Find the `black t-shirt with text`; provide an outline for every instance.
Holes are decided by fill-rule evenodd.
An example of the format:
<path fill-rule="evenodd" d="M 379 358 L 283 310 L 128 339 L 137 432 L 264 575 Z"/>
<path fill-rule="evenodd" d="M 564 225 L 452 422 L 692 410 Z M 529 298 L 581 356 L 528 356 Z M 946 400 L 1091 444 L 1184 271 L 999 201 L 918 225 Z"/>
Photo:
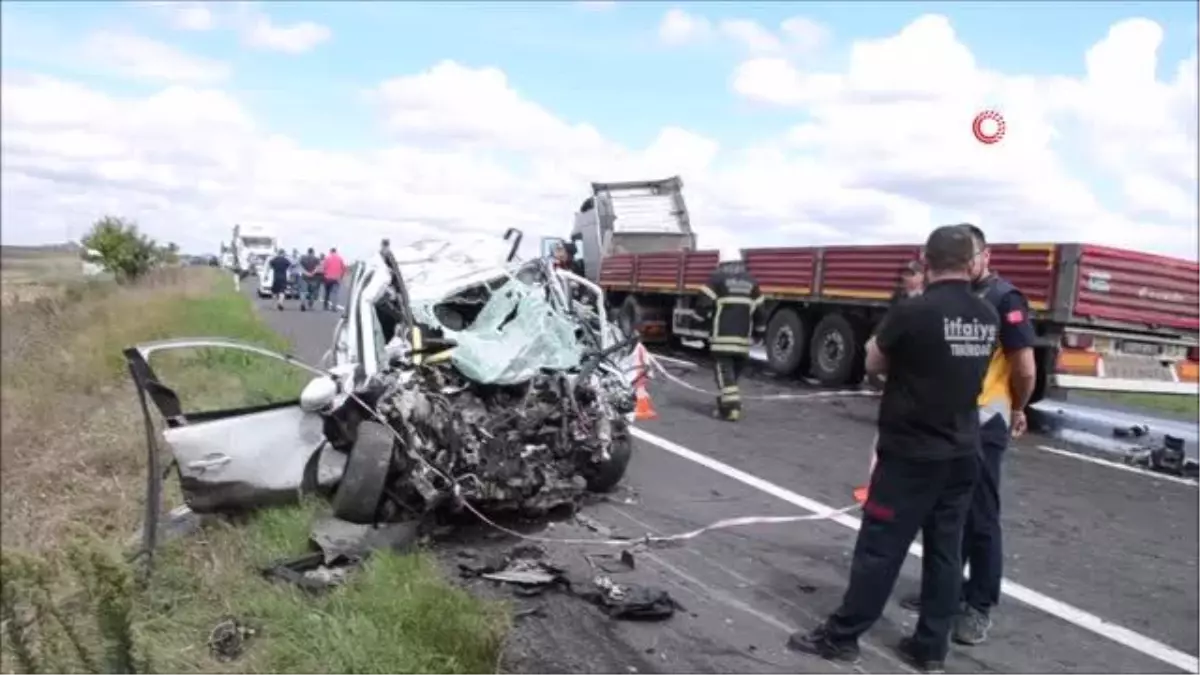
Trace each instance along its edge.
<path fill-rule="evenodd" d="M 999 317 L 995 309 L 975 295 L 967 281 L 947 280 L 930 283 L 922 295 L 903 301 L 892 308 L 876 336 L 876 343 L 889 362 L 878 420 L 879 434 L 878 453 L 919 460 L 942 460 L 968 456 L 977 451 L 979 423 L 977 404 L 982 382 L 997 340 Z"/>

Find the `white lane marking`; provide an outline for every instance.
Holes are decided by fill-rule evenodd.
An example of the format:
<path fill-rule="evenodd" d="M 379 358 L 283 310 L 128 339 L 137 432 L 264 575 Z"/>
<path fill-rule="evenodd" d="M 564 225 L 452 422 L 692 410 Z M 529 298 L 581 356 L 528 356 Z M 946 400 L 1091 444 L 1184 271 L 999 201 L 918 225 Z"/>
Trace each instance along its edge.
<path fill-rule="evenodd" d="M 747 604 L 737 600 L 723 591 L 716 595 L 717 591 L 711 586 L 689 576 L 677 568 L 668 564 L 665 560 L 648 551 L 641 553 L 660 563 L 663 567 L 709 592 L 711 596 L 723 602 L 732 601 L 734 607 L 751 614 L 790 635 L 796 628 L 788 625 L 768 614 L 759 611 Z M 863 648 L 900 670 L 911 673 L 916 672 L 897 657 L 876 646 L 865 637 L 860 640 Z M 618 506 L 610 504 L 609 508 L 651 534 L 661 534 L 655 527 L 637 518 Z M 807 609 L 777 595 L 774 600 L 785 605 L 815 622 L 821 619 Z M 759 585 L 755 581 L 728 568 L 718 566 L 717 569 L 749 586 Z M 703 555 L 693 548 L 686 550 L 704 559 Z M 860 667 L 855 671 L 864 672 Z M 840 667 L 835 663 L 830 663 L 835 667 Z"/>
<path fill-rule="evenodd" d="M 1152 658 L 1192 673 L 1200 672 L 1200 659 L 1083 610 L 1045 595 L 1005 578 L 1002 583 L 1002 594 Z M 836 509 L 747 473 L 741 470 L 636 427 L 631 430 L 634 436 L 646 442 L 811 512 L 830 516 L 828 520 L 857 531 L 861 525 L 860 519 L 843 514 L 832 515 Z M 913 543 L 908 552 L 918 558 L 924 556 L 921 544 Z"/>
<path fill-rule="evenodd" d="M 1194 487 L 1200 487 L 1200 482 L 1181 477 L 1163 474 L 1133 466 L 1128 465 L 1083 454 L 1039 444 L 1036 449 L 1050 453 L 1094 464 L 1145 476 L 1157 480 L 1164 480 Z"/>

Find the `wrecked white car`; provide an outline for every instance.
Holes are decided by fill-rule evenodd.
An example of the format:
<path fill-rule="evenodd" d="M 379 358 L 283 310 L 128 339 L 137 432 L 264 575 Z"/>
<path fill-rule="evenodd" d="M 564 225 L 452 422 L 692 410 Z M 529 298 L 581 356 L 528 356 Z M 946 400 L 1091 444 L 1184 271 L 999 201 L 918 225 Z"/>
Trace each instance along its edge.
<path fill-rule="evenodd" d="M 330 495 L 335 517 L 358 524 L 413 518 L 448 507 L 536 514 L 576 501 L 587 491 L 609 491 L 622 479 L 632 450 L 626 421 L 636 402 L 629 372 L 637 335 L 625 335 L 605 315 L 603 294 L 591 283 L 542 261 L 512 262 L 521 234 L 510 231 L 507 238 L 464 249 L 433 241 L 378 255 L 354 266 L 347 305 L 335 331 L 332 346 L 319 369 L 253 345 L 222 339 L 183 339 L 140 344 L 124 352 L 145 410 L 151 456 L 151 500 L 156 500 L 157 445 L 150 402 L 165 420 L 161 438 L 177 465 L 186 503 L 196 513 L 237 511 L 293 499 L 305 491 Z M 199 347 L 243 350 L 292 362 L 316 375 L 295 401 L 200 414 L 185 414 L 176 393 L 159 380 L 149 362 L 156 351 Z"/>

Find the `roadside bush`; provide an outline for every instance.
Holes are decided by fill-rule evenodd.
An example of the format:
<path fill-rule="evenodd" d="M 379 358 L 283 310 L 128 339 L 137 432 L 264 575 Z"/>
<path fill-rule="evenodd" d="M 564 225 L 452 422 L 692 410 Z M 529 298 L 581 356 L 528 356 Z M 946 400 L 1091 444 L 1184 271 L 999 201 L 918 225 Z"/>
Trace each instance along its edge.
<path fill-rule="evenodd" d="M 161 248 L 156 242 L 140 232 L 136 224 L 119 217 L 105 216 L 93 224 L 92 228 L 81 242 L 85 247 L 100 253 L 100 263 L 120 281 L 129 281 L 139 279 L 158 265 L 173 263 L 178 260 L 178 247 L 172 242 Z"/>

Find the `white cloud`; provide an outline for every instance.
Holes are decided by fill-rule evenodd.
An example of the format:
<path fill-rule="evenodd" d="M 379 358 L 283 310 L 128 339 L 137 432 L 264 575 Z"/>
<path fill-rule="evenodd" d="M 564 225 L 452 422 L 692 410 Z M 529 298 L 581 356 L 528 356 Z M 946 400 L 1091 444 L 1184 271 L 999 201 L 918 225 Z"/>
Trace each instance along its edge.
<path fill-rule="evenodd" d="M 668 45 L 680 45 L 707 39 L 713 32 L 713 26 L 707 18 L 690 14 L 678 8 L 672 8 L 667 11 L 660 22 L 658 34 L 661 41 Z"/>
<path fill-rule="evenodd" d="M 276 25 L 267 14 L 256 9 L 253 4 L 245 3 L 240 5 L 236 20 L 238 24 L 244 43 L 255 48 L 292 54 L 304 53 L 329 40 L 333 34 L 327 26 L 310 21 L 303 21 L 288 25 Z"/>
<path fill-rule="evenodd" d="M 665 45 L 676 46 L 707 41 L 718 35 L 735 43 L 752 54 L 781 54 L 804 55 L 817 51 L 827 44 L 830 34 L 825 26 L 807 18 L 799 16 L 786 19 L 780 23 L 778 30 L 774 31 L 753 20 L 742 18 L 724 19 L 714 23 L 705 16 L 690 14 L 678 8 L 672 8 L 665 13 L 659 25 L 659 38 Z"/>
<path fill-rule="evenodd" d="M 169 19 L 172 26 L 180 30 L 199 31 L 206 31 L 215 27 L 216 23 L 215 15 L 208 3 L 177 0 L 152 0 L 144 3 L 165 14 Z"/>
<path fill-rule="evenodd" d="M 1076 239 L 1194 256 L 1196 231 L 1195 194 L 1196 138 L 1195 58 L 1170 70 L 1171 80 L 1155 83 L 1145 60 L 1157 45 L 1153 31 L 1121 24 L 1090 53 L 1087 75 L 1077 79 L 1013 77 L 980 69 L 943 20 L 933 17 L 917 21 L 895 37 L 854 45 L 846 72 L 817 73 L 801 70 L 782 53 L 761 53 L 739 66 L 732 85 L 742 96 L 805 113 L 787 136 L 735 149 L 666 121 L 647 147 L 624 147 L 582 120 L 567 120 L 520 93 L 502 70 L 443 61 L 422 72 L 389 79 L 372 88 L 369 97 L 389 135 L 373 151 L 321 151 L 277 134 L 226 91 L 198 86 L 169 86 L 150 96 L 120 97 L 44 76 L 4 72 L 0 99 L 4 161 L 0 213 L 6 243 L 58 240 L 69 229 L 77 234 L 104 212 L 136 218 L 150 234 L 194 250 L 213 250 L 235 222 L 275 227 L 295 247 L 338 245 L 352 254 L 366 253 L 384 235 L 401 242 L 425 235 L 494 234 L 518 226 L 534 244 L 540 235 L 564 234 L 590 182 L 682 175 L 700 246 L 917 242 L 946 213 L 971 215 L 995 240 Z M 1004 113 L 1009 135 L 995 146 L 981 146 L 970 137 L 970 120 L 979 108 L 995 106 Z M 1088 153 L 1086 171 L 1103 172 L 1110 184 L 1102 190 L 1059 155 L 1067 141 Z M 1098 100 L 1131 108 L 1092 115 L 1088 107 Z M 1139 93 L 1136 98 L 1112 99 L 1114 81 Z M 894 70 L 903 66 L 935 69 L 929 74 L 907 75 Z"/>
<path fill-rule="evenodd" d="M 156 82 L 211 83 L 225 79 L 229 74 L 228 65 L 213 60 L 186 54 L 168 45 L 133 33 L 97 31 L 86 38 L 82 50 L 82 57 L 88 62 L 132 78 Z"/>
<path fill-rule="evenodd" d="M 236 30 L 240 35 L 243 43 L 254 48 L 291 54 L 306 53 L 332 38 L 332 32 L 327 26 L 311 21 L 303 21 L 287 25 L 276 24 L 257 2 L 250 0 L 237 0 L 226 2 L 147 0 L 141 4 L 157 10 L 167 16 L 172 26 L 181 30 L 204 31 L 219 27 Z"/>
<path fill-rule="evenodd" d="M 1196 135 L 1195 60 L 1184 62 L 1172 83 L 1155 81 L 1156 52 L 1162 39 L 1161 27 L 1145 19 L 1120 22 L 1086 54 L 1087 72 L 1084 78 L 1011 76 L 982 69 L 943 16 L 929 15 L 916 20 L 892 37 L 854 43 L 846 72 L 809 72 L 780 57 L 756 57 L 739 64 L 731 84 L 735 92 L 752 101 L 805 110 L 809 119 L 789 132 L 792 148 L 829 166 L 846 168 L 843 184 L 908 196 L 945 212 L 975 212 L 985 226 L 1003 231 L 1001 238 L 1077 239 L 1195 256 L 1197 139 Z M 970 130 L 974 115 L 986 108 L 998 109 L 1006 118 L 1008 133 L 1002 142 L 987 147 L 975 141 Z M 1097 190 L 1083 171 L 1117 182 L 1117 192 Z M 1063 154 L 1076 147 L 1083 157 Z"/>

